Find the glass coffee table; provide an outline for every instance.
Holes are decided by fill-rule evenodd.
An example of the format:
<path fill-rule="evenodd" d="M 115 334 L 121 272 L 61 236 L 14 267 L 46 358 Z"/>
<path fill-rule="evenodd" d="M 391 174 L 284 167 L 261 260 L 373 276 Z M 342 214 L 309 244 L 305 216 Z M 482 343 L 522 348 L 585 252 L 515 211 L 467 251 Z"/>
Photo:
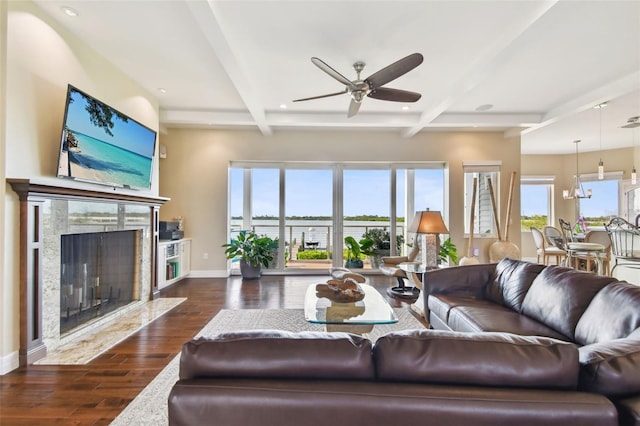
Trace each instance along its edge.
<path fill-rule="evenodd" d="M 325 297 L 319 297 L 316 290 L 316 285 L 309 286 L 306 292 L 304 310 L 305 318 L 308 322 L 325 325 L 327 331 L 344 331 L 359 334 L 365 334 L 371 331 L 376 324 L 390 324 L 398 322 L 397 316 L 391 307 L 376 289 L 366 284 L 359 284 L 366 295 L 359 301 L 346 303 L 333 301 Z"/>

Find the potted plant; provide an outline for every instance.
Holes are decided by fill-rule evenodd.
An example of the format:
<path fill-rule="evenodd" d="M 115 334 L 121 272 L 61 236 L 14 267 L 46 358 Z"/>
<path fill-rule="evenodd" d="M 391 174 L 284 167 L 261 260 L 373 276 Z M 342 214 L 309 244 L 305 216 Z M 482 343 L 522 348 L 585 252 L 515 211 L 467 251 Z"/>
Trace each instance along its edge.
<path fill-rule="evenodd" d="M 390 256 L 391 239 L 389 230 L 381 228 L 373 228 L 368 230 L 363 234 L 363 238 L 369 239 L 373 242 L 372 251 L 373 254 L 370 256 L 371 266 L 376 269 L 379 268 L 382 263 L 382 257 L 386 256 Z M 404 235 L 396 235 L 396 253 L 400 253 L 402 244 L 404 243 Z"/>
<path fill-rule="evenodd" d="M 449 237 L 445 241 L 440 244 L 438 259 L 438 263 L 450 261 L 454 265 L 458 263 L 457 250 L 456 246 Z"/>
<path fill-rule="evenodd" d="M 363 268 L 363 261 L 360 255 L 369 256 L 373 255 L 372 249 L 373 243 L 370 239 L 364 238 L 357 242 L 354 237 L 349 236 L 344 238 L 345 244 L 347 247 L 347 257 L 345 263 L 345 268 Z"/>
<path fill-rule="evenodd" d="M 242 230 L 235 239 L 231 239 L 230 243 L 221 245 L 225 248 L 225 253 L 228 259 L 240 259 L 240 269 L 243 278 L 252 279 L 261 277 L 261 267 L 267 268 L 273 259 L 272 251 L 274 240 L 267 236 L 259 236 L 252 231 Z"/>

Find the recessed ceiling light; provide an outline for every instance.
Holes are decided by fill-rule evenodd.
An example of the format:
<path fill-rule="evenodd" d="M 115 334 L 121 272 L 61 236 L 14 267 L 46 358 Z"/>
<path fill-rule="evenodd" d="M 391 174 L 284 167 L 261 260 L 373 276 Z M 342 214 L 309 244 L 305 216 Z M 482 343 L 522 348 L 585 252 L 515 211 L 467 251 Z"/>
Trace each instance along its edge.
<path fill-rule="evenodd" d="M 405 111 L 409 110 L 409 106 L 406 106 L 406 105 L 402 107 L 402 110 Z"/>
<path fill-rule="evenodd" d="M 67 6 L 64 6 L 60 8 L 62 9 L 62 10 L 67 16 L 72 17 L 76 17 L 79 15 L 77 11 L 76 10 L 72 8 Z"/>
<path fill-rule="evenodd" d="M 157 90 L 161 93 L 165 94 L 166 92 L 167 94 L 167 90 L 164 88 L 158 88 Z"/>
<path fill-rule="evenodd" d="M 282 109 L 286 109 L 287 107 L 287 105 L 285 104 L 281 104 L 278 106 Z"/>
<path fill-rule="evenodd" d="M 493 106 L 492 104 L 484 104 L 479 106 L 474 110 L 481 112 L 489 110 L 494 107 Z"/>

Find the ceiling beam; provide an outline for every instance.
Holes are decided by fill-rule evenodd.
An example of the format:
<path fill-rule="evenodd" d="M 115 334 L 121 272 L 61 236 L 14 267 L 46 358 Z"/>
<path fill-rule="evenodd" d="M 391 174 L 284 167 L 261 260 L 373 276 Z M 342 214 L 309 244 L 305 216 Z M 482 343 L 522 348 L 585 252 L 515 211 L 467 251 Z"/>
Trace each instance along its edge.
<path fill-rule="evenodd" d="M 493 71 L 499 68 L 513 52 L 509 47 L 534 24 L 548 12 L 559 0 L 540 2 L 538 10 L 530 16 L 525 21 L 506 30 L 502 38 L 478 55 L 479 59 L 475 61 L 456 83 L 446 91 L 449 95 L 433 104 L 430 108 L 425 109 L 418 124 L 402 133 L 404 137 L 412 137 L 425 127 L 481 82 Z"/>
<path fill-rule="evenodd" d="M 229 78 L 233 83 L 235 87 L 261 132 L 265 135 L 272 135 L 272 129 L 268 126 L 262 104 L 256 95 L 258 92 L 248 77 L 250 74 L 243 68 L 234 52 L 237 51 L 229 41 L 228 32 L 224 31 L 221 15 L 216 4 L 211 0 L 205 1 L 186 1 L 187 6 L 212 49 L 213 54 L 219 59 Z"/>
<path fill-rule="evenodd" d="M 546 113 L 540 122 L 522 131 L 522 135 L 526 134 L 557 122 L 563 119 L 588 110 L 604 102 L 610 101 L 630 93 L 640 90 L 640 71 L 635 71 L 603 86 L 581 95 L 561 105 L 555 107 Z"/>

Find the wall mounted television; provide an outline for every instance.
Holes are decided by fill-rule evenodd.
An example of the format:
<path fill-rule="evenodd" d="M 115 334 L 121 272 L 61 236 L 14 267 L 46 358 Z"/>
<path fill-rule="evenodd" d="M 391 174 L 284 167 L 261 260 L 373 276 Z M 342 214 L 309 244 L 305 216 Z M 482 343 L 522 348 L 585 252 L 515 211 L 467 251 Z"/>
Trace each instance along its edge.
<path fill-rule="evenodd" d="M 151 129 L 71 85 L 68 85 L 58 164 L 58 177 L 118 187 L 137 189 L 150 189 L 157 132 Z"/>

